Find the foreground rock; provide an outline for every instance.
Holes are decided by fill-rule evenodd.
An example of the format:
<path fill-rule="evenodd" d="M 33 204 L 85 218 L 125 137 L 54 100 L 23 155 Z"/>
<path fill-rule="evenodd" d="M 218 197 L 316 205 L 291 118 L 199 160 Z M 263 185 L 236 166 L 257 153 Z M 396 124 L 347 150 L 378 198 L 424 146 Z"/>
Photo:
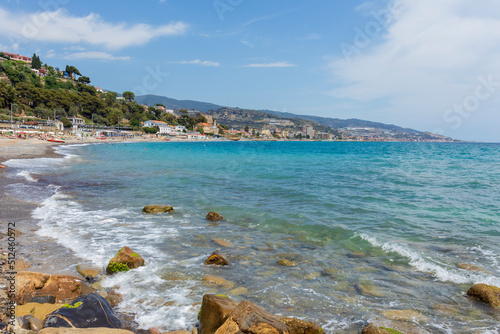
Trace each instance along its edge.
<path fill-rule="evenodd" d="M 29 315 L 41 320 L 43 323 L 45 320 L 47 315 L 53 312 L 63 306 L 63 304 L 52 304 L 44 303 L 46 304 L 32 303 L 27 303 L 27 304 L 16 306 L 16 316 L 23 317 Z"/>
<path fill-rule="evenodd" d="M 288 334 L 289 332 L 287 325 L 279 321 L 279 319 L 258 306 L 248 301 L 244 300 L 233 311 L 229 317 L 222 326 L 217 329 L 216 334 L 232 334 L 241 333 L 264 334 Z"/>
<path fill-rule="evenodd" d="M 223 217 L 218 213 L 214 211 L 211 212 L 210 212 L 206 215 L 206 219 L 210 221 L 218 221 L 223 219 Z"/>
<path fill-rule="evenodd" d="M 278 319 L 287 326 L 290 334 L 325 334 L 324 330 L 319 326 L 311 322 L 293 318 L 282 318 Z"/>
<path fill-rule="evenodd" d="M 142 212 L 149 214 L 164 213 L 170 213 L 174 212 L 174 208 L 172 206 L 164 205 L 160 205 L 157 204 L 153 205 L 148 205 L 143 208 Z"/>
<path fill-rule="evenodd" d="M 500 309 L 500 288 L 491 285 L 483 284 L 476 284 L 467 291 L 467 295 L 478 299 L 488 304 L 493 308 Z"/>
<path fill-rule="evenodd" d="M 212 265 L 225 266 L 229 265 L 229 261 L 221 254 L 217 251 L 214 251 L 210 256 L 205 262 L 206 265 Z"/>
<path fill-rule="evenodd" d="M 82 276 L 88 280 L 89 278 L 92 279 L 96 278 L 101 272 L 101 268 L 98 267 L 90 264 L 81 264 L 77 266 L 77 270 Z"/>
<path fill-rule="evenodd" d="M 84 328 L 102 327 L 103 328 L 121 328 L 121 321 L 115 316 L 110 304 L 102 297 L 96 294 L 91 294 L 79 298 L 68 304 L 64 305 L 60 308 L 47 316 L 44 327 L 61 327 Z"/>
<path fill-rule="evenodd" d="M 112 274 L 123 271 L 128 271 L 128 270 L 137 268 L 144 265 L 145 263 L 144 259 L 138 254 L 128 247 L 123 247 L 116 255 L 113 259 L 110 260 L 106 270 L 107 274 Z"/>
<path fill-rule="evenodd" d="M 232 312 L 239 303 L 227 297 L 218 296 L 209 294 L 203 296 L 203 300 L 200 312 L 199 319 L 200 325 L 199 330 L 199 334 L 213 334 L 227 320 Z"/>
<path fill-rule="evenodd" d="M 16 301 L 19 306 L 30 302 L 35 298 L 41 296 L 48 296 L 53 297 L 56 303 L 65 302 L 76 298 L 82 294 L 82 287 L 81 280 L 75 277 L 66 275 L 51 275 L 33 272 L 19 272 L 16 276 Z"/>

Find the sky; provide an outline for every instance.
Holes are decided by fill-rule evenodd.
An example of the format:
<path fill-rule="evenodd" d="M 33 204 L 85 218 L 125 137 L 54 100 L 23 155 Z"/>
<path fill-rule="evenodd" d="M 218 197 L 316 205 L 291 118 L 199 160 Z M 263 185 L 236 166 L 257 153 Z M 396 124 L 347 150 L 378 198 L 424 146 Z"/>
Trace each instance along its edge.
<path fill-rule="evenodd" d="M 294 113 L 346 119 L 355 118 L 392 124 L 441 134 L 462 140 L 500 142 L 500 0 L 375 0 L 371 1 L 309 0 L 124 0 L 120 1 L 32 0 L 3 0 L 0 4 L 0 50 L 30 56 L 36 53 L 43 62 L 55 67 L 75 66 L 98 87 L 121 93 L 130 90 L 137 95 L 152 94 L 251 109 L 269 109 Z"/>

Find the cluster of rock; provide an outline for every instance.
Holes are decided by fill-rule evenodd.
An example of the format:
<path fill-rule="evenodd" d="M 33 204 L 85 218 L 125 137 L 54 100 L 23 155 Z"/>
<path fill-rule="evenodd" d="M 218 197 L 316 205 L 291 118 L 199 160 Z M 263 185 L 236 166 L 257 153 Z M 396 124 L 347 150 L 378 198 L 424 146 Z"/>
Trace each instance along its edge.
<path fill-rule="evenodd" d="M 121 301 L 121 295 L 115 291 L 106 291 L 100 286 L 101 269 L 91 265 L 84 264 L 77 266 L 77 271 L 83 276 L 84 280 L 72 276 L 62 275 L 53 275 L 23 271 L 16 275 L 16 295 L 14 300 L 16 304 L 14 325 L 7 327 L 7 332 L 52 334 L 67 333 L 123 333 L 160 334 L 157 329 L 139 330 L 129 324 L 124 324 L 112 309 Z M 187 331 L 177 331 L 176 334 L 324 334 L 323 328 L 313 323 L 297 319 L 278 316 L 269 313 L 262 308 L 246 300 L 238 302 L 225 296 L 208 294 L 203 297 L 198 323 L 191 333 Z M 123 247 L 109 262 L 105 272 L 111 275 L 121 271 L 128 271 L 145 265 L 145 259 L 128 247 Z M 471 297 L 488 304 L 495 309 L 500 309 L 500 288 L 484 284 L 476 284 L 466 292 Z M 362 334 L 403 334 L 400 331 L 375 324 L 369 324 L 362 330 Z M 228 266 L 230 262 L 216 249 L 205 262 L 206 265 Z M 234 287 L 230 282 L 216 276 L 205 276 L 203 280 L 211 284 L 221 285 L 230 288 Z M 149 213 L 173 212 L 173 207 L 157 205 L 145 207 L 143 211 Z M 211 212 L 205 216 L 207 220 L 216 221 L 224 218 L 217 213 Z M 213 241 L 222 247 L 232 248 L 235 244 L 219 239 Z M 293 261 L 282 259 L 277 264 L 284 266 L 296 266 Z M 7 324 L 0 324 L 0 329 L 5 328 Z M 242 294 L 235 291 L 233 295 Z"/>

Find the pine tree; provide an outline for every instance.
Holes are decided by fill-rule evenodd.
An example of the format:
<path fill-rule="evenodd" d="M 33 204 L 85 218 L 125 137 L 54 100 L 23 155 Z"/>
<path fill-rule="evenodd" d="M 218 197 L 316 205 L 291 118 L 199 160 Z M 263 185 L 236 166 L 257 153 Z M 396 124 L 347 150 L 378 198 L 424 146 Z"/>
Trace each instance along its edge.
<path fill-rule="evenodd" d="M 32 59 L 31 67 L 34 69 L 40 69 L 42 66 L 41 60 L 40 60 L 39 56 L 37 56 L 34 52 Z"/>

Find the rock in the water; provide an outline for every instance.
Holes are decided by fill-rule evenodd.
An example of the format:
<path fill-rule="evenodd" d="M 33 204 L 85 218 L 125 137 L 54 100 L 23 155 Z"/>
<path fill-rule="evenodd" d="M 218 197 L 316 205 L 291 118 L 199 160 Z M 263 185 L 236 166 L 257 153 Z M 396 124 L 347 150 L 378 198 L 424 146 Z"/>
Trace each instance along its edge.
<path fill-rule="evenodd" d="M 223 219 L 223 217 L 218 213 L 214 211 L 211 212 L 210 212 L 206 215 L 206 219 L 210 221 L 218 221 Z"/>
<path fill-rule="evenodd" d="M 370 324 L 362 329 L 362 334 L 391 334 L 391 332 L 390 332 L 386 329 L 378 327 L 372 324 Z M 393 332 L 396 333 L 398 332 Z"/>
<path fill-rule="evenodd" d="M 86 328 L 96 327 L 113 328 L 121 328 L 121 322 L 115 315 L 110 305 L 107 300 L 96 294 L 93 294 L 81 297 L 68 304 L 63 305 L 61 308 L 48 315 L 45 322 L 44 327 L 63 327 Z"/>
<path fill-rule="evenodd" d="M 199 330 L 199 334 L 213 334 L 228 318 L 232 312 L 239 303 L 227 297 L 218 296 L 210 294 L 203 295 L 203 301 L 200 312 L 199 319 L 200 325 Z"/>
<path fill-rule="evenodd" d="M 145 263 L 144 259 L 138 254 L 128 247 L 123 247 L 116 255 L 113 259 L 110 260 L 106 270 L 107 273 L 112 274 L 123 271 L 128 271 L 128 270 L 137 268 L 144 265 Z"/>
<path fill-rule="evenodd" d="M 248 289 L 244 287 L 239 287 L 234 289 L 229 292 L 229 295 L 234 296 L 243 295 L 241 294 L 246 294 L 248 293 Z"/>
<path fill-rule="evenodd" d="M 16 287 L 17 291 L 16 298 L 16 302 L 21 305 L 32 301 L 33 297 L 38 296 L 53 296 L 58 303 L 77 298 L 81 293 L 81 281 L 73 276 L 61 275 L 53 275 L 31 272 L 19 272 L 16 277 Z"/>
<path fill-rule="evenodd" d="M 500 308 L 500 288 L 491 285 L 483 284 L 476 284 L 467 291 L 467 295 L 474 297 L 488 304 L 493 308 L 497 309 Z"/>
<path fill-rule="evenodd" d="M 106 299 L 110 304 L 112 307 L 116 307 L 123 299 L 122 295 L 114 290 L 111 290 L 107 295 Z"/>
<path fill-rule="evenodd" d="M 258 306 L 248 301 L 244 300 L 233 311 L 229 317 L 222 326 L 217 329 L 216 334 L 234 334 L 238 333 L 259 334 L 288 334 L 289 332 L 287 325 L 279 321 L 279 319 Z"/>
<path fill-rule="evenodd" d="M 210 265 L 214 265 L 225 266 L 229 265 L 229 261 L 221 254 L 217 251 L 214 251 L 210 256 L 205 262 L 205 264 Z"/>
<path fill-rule="evenodd" d="M 213 241 L 219 245 L 223 247 L 229 248 L 233 248 L 236 246 L 232 243 L 221 239 L 214 238 Z"/>
<path fill-rule="evenodd" d="M 486 269 L 482 268 L 479 267 L 471 264 L 465 263 L 462 263 L 458 264 L 458 267 L 465 270 L 470 271 L 476 272 L 489 273 Z"/>
<path fill-rule="evenodd" d="M 148 205 L 143 208 L 142 212 L 149 214 L 164 213 L 170 213 L 174 212 L 174 208 L 172 206 L 164 205 L 160 205 L 157 204 L 153 205 Z"/>
<path fill-rule="evenodd" d="M 64 304 L 53 304 L 45 303 L 47 304 L 32 303 L 28 303 L 23 305 L 18 305 L 16 308 L 16 316 L 25 317 L 23 316 L 30 315 L 43 321 L 44 321 L 47 315 L 51 313 L 60 308 Z"/>
<path fill-rule="evenodd" d="M 282 266 L 287 266 L 289 267 L 297 265 L 295 263 L 295 262 L 285 259 L 281 259 L 283 260 L 280 260 L 276 263 Z"/>
<path fill-rule="evenodd" d="M 101 268 L 98 267 L 93 265 L 87 264 L 81 264 L 77 266 L 77 271 L 85 278 L 96 278 L 101 272 Z"/>
<path fill-rule="evenodd" d="M 425 316 L 418 312 L 413 310 L 389 310 L 382 313 L 385 317 L 392 320 L 401 321 L 408 321 L 412 322 L 428 321 L 429 319 Z"/>
<path fill-rule="evenodd" d="M 234 288 L 235 284 L 234 282 L 230 281 L 218 276 L 212 275 L 208 275 L 203 277 L 203 281 L 206 282 L 206 285 L 211 286 L 221 286 L 226 289 L 230 289 Z"/>
<path fill-rule="evenodd" d="M 285 324 L 288 328 L 290 334 L 325 334 L 324 330 L 319 326 L 313 323 L 298 319 L 292 318 L 281 318 L 280 321 Z"/>
<path fill-rule="evenodd" d="M 99 328 L 45 328 L 38 332 L 40 334 L 134 334 L 134 332 L 126 330 L 121 329 Z"/>

